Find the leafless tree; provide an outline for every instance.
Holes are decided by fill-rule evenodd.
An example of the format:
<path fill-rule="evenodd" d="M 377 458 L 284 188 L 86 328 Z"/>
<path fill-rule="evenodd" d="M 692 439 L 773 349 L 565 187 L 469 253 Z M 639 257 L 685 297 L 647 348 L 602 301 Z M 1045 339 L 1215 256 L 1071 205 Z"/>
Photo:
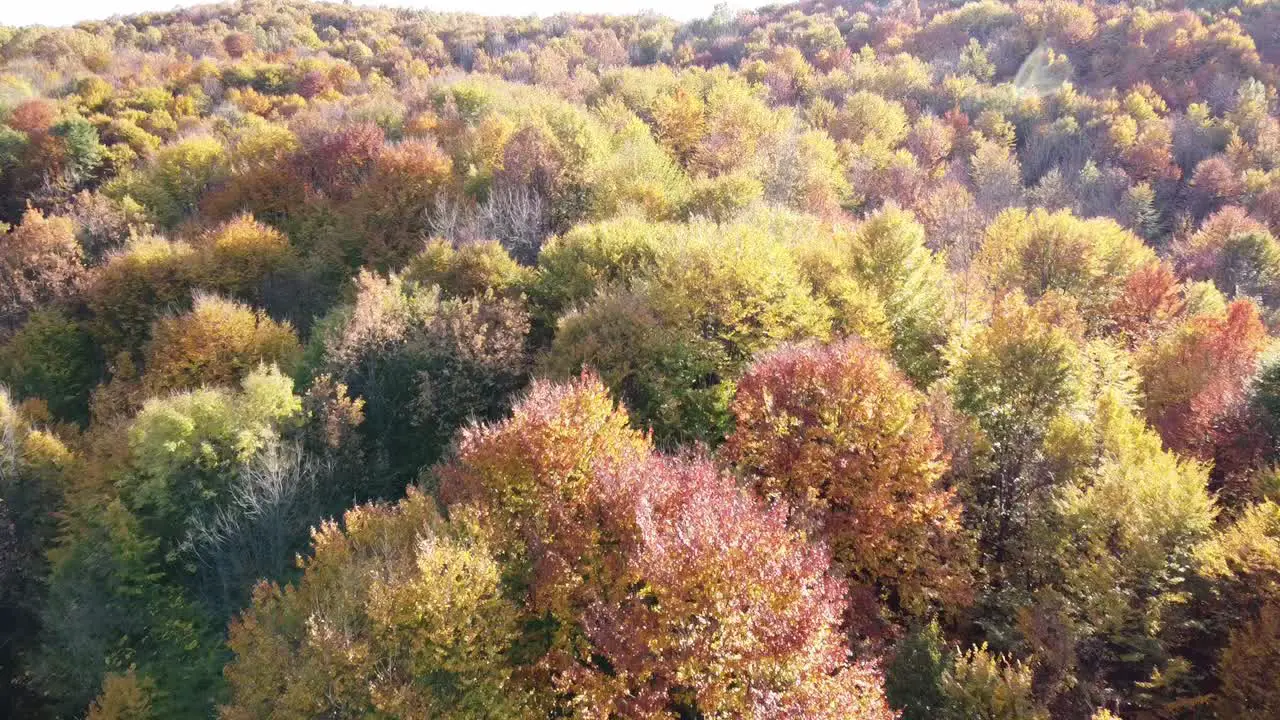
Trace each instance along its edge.
<path fill-rule="evenodd" d="M 488 237 L 495 237 L 521 262 L 531 262 L 535 259 L 546 236 L 549 223 L 542 196 L 526 187 L 497 188 L 480 207 L 479 217 Z"/>
<path fill-rule="evenodd" d="M 253 459 L 242 467 L 229 500 L 210 516 L 197 521 L 189 532 L 185 546 L 200 568 L 202 591 L 209 603 L 232 611 L 243 605 L 252 586 L 258 579 L 276 577 L 291 567 L 297 552 L 305 546 L 309 531 L 332 505 L 325 496 L 327 489 L 325 481 L 329 474 L 327 464 L 306 453 L 301 444 L 276 440 L 268 443 Z"/>
<path fill-rule="evenodd" d="M 531 263 L 535 260 L 542 244 L 550 231 L 550 223 L 546 203 L 540 194 L 526 186 L 501 186 L 494 189 L 483 203 L 469 206 L 442 196 L 435 203 L 429 222 L 434 234 L 462 243 L 488 239 L 496 239 L 520 262 Z"/>

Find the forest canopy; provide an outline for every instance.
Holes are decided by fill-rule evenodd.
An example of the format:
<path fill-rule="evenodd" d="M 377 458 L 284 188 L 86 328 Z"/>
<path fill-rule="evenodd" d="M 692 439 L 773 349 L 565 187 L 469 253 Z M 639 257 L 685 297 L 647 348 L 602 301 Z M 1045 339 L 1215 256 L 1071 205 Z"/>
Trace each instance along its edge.
<path fill-rule="evenodd" d="M 0 26 L 0 717 L 99 720 L 381 718 L 640 720 L 1116 720 L 1280 719 L 1280 2 L 1037 0 L 800 1 L 679 22 L 652 13 L 493 17 L 296 0 L 242 0 L 52 28 Z"/>

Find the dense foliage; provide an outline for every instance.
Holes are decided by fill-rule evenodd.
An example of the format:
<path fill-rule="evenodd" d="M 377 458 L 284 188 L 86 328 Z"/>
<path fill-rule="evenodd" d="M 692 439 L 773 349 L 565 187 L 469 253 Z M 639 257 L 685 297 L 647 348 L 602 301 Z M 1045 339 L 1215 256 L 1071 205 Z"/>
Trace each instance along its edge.
<path fill-rule="evenodd" d="M 30 718 L 396 718 L 1132 720 L 1280 717 L 1280 5 L 1273 0 L 795 2 L 679 23 L 653 14 L 494 18 L 291 0 L 246 0 L 53 28 L 0 26 L 0 716 Z"/>

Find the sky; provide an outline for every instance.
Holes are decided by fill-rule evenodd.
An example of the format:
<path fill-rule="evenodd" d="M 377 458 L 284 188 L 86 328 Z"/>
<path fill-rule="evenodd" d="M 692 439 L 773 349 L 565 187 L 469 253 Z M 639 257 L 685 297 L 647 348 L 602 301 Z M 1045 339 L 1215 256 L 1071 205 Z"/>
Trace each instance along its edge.
<path fill-rule="evenodd" d="M 682 20 L 708 16 L 719 0 L 379 0 L 367 1 L 361 0 L 363 4 L 426 8 L 443 11 L 462 11 L 493 15 L 549 15 L 566 11 L 628 13 L 649 10 Z M 0 0 L 0 25 L 42 24 L 47 25 L 69 25 L 83 20 L 102 19 L 115 15 L 169 9 L 200 4 L 211 0 Z M 729 7 L 742 8 L 766 4 L 768 0 L 747 1 L 730 0 Z"/>

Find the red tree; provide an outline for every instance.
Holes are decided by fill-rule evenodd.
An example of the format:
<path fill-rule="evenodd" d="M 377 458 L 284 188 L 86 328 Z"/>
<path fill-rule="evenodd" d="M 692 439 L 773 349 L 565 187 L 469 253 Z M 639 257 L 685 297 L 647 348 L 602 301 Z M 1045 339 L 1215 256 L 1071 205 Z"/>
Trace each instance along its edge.
<path fill-rule="evenodd" d="M 1112 302 L 1110 314 L 1116 330 L 1132 342 L 1141 342 L 1162 333 L 1173 325 L 1185 311 L 1185 303 L 1182 297 L 1177 277 L 1167 262 L 1156 262 L 1137 269 L 1127 278 L 1119 296 Z"/>
<path fill-rule="evenodd" d="M 346 199 L 354 188 L 369 175 L 383 147 L 384 133 L 376 124 L 366 122 L 341 128 L 309 128 L 300 133 L 302 148 L 294 155 L 293 171 L 298 180 L 314 191 L 321 193 L 330 199 Z"/>
<path fill-rule="evenodd" d="M 1190 319 L 1177 329 L 1157 340 L 1140 354 L 1139 360 L 1146 415 L 1170 448 L 1203 459 L 1213 458 L 1215 448 L 1226 442 L 1224 423 L 1246 402 L 1246 392 L 1267 337 L 1257 306 L 1245 299 L 1230 304 L 1225 316 L 1202 315 Z"/>
<path fill-rule="evenodd" d="M 628 427 L 626 412 L 616 409 L 601 381 L 589 376 L 569 384 L 536 383 L 509 421 L 463 432 L 457 460 L 442 471 L 443 493 L 455 518 L 472 511 L 494 528 L 496 546 L 528 563 L 528 610 L 535 616 L 553 618 L 557 627 L 539 664 L 555 686 L 593 708 L 600 717 L 660 718 L 681 716 L 890 718 L 875 671 L 867 665 L 850 665 L 839 623 L 845 608 L 841 584 L 827 575 L 827 553 L 787 527 L 785 509 L 766 510 L 706 460 L 656 456 L 647 438 Z"/>
<path fill-rule="evenodd" d="M 960 526 L 960 508 L 952 492 L 940 484 L 948 463 L 921 396 L 885 355 L 853 339 L 827 346 L 793 346 L 782 349 L 757 362 L 740 381 L 732 408 L 737 425 L 722 451 L 764 498 L 781 499 L 796 509 L 794 520 L 817 529 L 831 546 L 836 564 L 858 586 L 875 588 L 897 608 L 920 613 L 936 601 L 952 607 L 968 600 L 970 550 Z"/>

